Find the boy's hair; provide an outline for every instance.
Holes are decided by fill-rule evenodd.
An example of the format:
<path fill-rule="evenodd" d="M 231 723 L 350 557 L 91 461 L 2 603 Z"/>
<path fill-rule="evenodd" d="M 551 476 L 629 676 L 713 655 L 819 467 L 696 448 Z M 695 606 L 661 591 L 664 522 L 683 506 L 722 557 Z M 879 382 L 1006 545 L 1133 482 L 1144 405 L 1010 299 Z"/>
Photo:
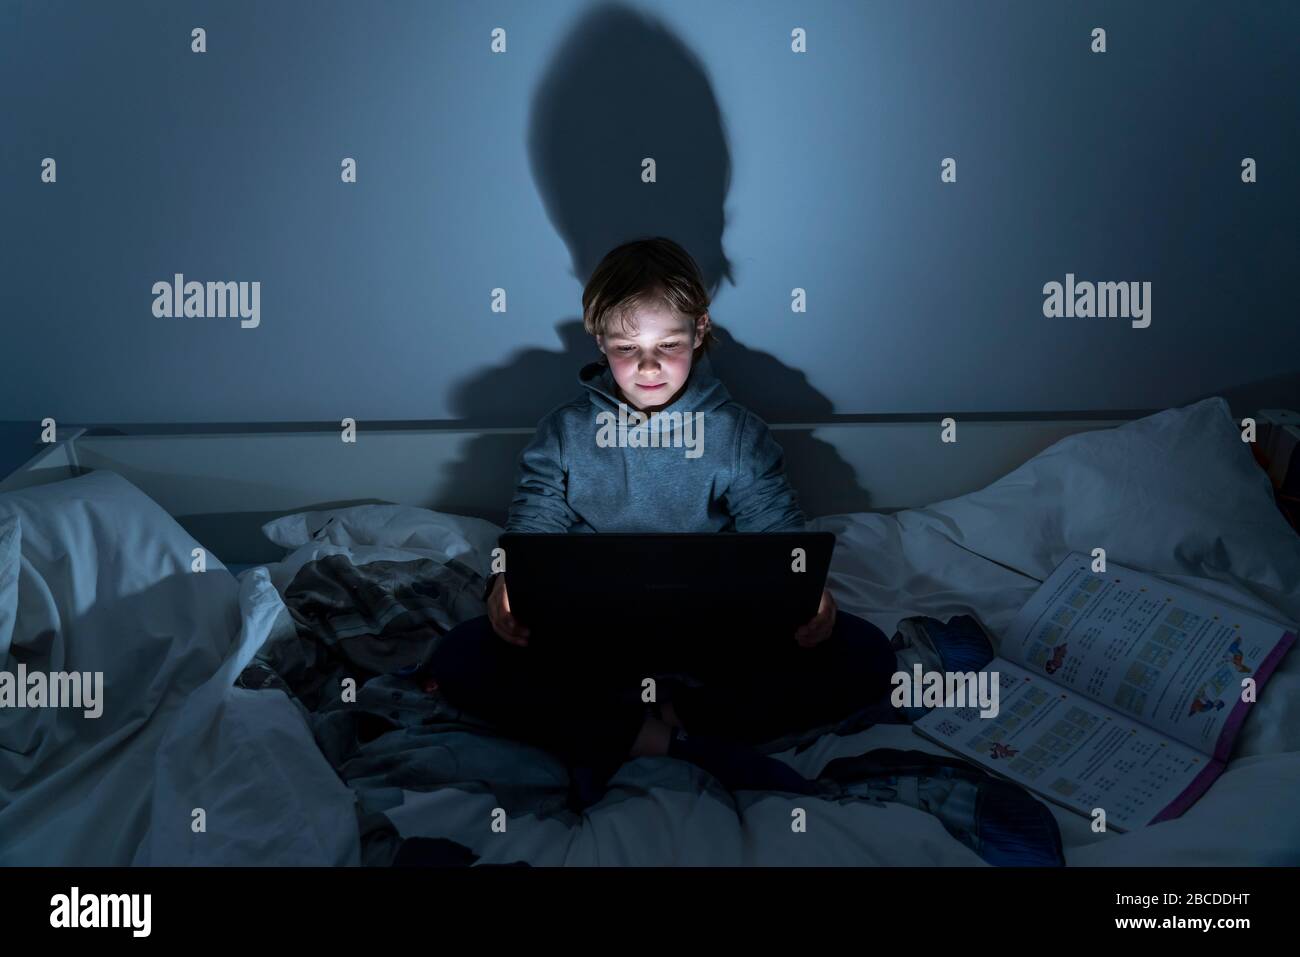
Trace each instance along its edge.
<path fill-rule="evenodd" d="M 593 335 L 606 335 L 639 307 L 658 304 L 671 308 L 694 323 L 708 308 L 711 301 L 698 266 L 686 250 L 669 238 L 655 237 L 625 243 L 610 251 L 595 268 L 582 294 L 584 330 Z M 707 352 L 718 343 L 710 328 L 696 345 L 696 352 Z"/>

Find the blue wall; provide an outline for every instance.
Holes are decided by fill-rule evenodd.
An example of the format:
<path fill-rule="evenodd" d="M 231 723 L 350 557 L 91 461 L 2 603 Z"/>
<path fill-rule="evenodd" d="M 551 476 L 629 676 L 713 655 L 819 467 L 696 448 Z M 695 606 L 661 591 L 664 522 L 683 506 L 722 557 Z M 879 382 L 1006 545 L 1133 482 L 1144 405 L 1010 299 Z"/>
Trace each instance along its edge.
<path fill-rule="evenodd" d="M 772 423 L 859 413 L 1157 409 L 1218 393 L 1253 407 L 1300 403 L 1300 331 L 1295 286 L 1300 258 L 1299 3 L 711 2 L 664 0 L 620 7 L 570 2 L 0 2 L 0 225 L 1 419 L 94 423 L 414 419 L 525 426 L 576 391 L 576 369 L 596 353 L 580 325 L 581 282 L 608 247 L 641 234 L 672 234 L 696 255 L 717 287 L 713 316 L 725 335 L 714 364 L 735 395 Z M 261 281 L 261 326 L 242 330 L 235 319 L 155 318 L 151 286 L 180 272 L 190 280 Z M 1083 280 L 1152 282 L 1152 323 L 1043 317 L 1043 285 L 1070 272 Z M 657 158 L 658 184 L 640 183 L 640 159 Z M 791 28 L 807 29 L 809 53 L 789 52 Z M 207 28 L 208 53 L 189 52 L 193 26 Z M 358 159 L 359 182 L 340 182 L 342 157 Z M 790 289 L 807 289 L 808 313 L 790 313 Z M 40 161 L 57 159 L 58 184 L 40 183 Z M 491 29 L 507 29 L 508 53 L 490 53 Z M 957 183 L 940 183 L 940 160 L 957 158 Z M 1258 160 L 1258 183 L 1240 182 L 1243 156 Z M 1108 53 L 1089 51 L 1094 26 L 1107 29 Z M 507 289 L 508 313 L 490 311 L 492 288 Z"/>

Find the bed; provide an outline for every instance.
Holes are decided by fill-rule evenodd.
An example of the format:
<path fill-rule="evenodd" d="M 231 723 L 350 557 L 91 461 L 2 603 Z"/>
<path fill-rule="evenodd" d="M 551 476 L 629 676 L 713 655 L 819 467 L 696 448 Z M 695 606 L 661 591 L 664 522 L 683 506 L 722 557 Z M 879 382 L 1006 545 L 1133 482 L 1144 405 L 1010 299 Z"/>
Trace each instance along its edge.
<path fill-rule="evenodd" d="M 411 562 L 451 584 L 428 620 L 433 634 L 483 609 L 471 586 L 486 573 L 526 430 L 400 430 L 366 435 L 351 449 L 327 431 L 158 435 L 72 429 L 0 486 L 0 667 L 104 673 L 104 714 L 94 721 L 60 708 L 0 710 L 0 864 L 341 865 L 408 863 L 570 865 L 988 865 L 936 812 L 850 787 L 830 799 L 726 790 L 701 769 L 662 756 L 626 762 L 598 803 L 578 813 L 566 806 L 567 769 L 548 754 L 500 735 L 399 674 L 366 681 L 352 712 L 313 708 L 302 694 L 252 679 L 270 647 L 287 647 L 302 631 L 292 586 L 307 566 L 358 573 Z M 1111 560 L 1207 592 L 1284 622 L 1300 622 L 1300 538 L 1275 506 L 1272 490 L 1222 397 L 1126 419 L 998 420 L 965 423 L 956 447 L 941 447 L 929 421 L 880 421 L 777 429 L 813 526 L 838 536 L 828 584 L 841 609 L 863 616 L 889 635 L 909 616 L 974 615 L 994 638 L 1065 554 L 1104 545 Z M 1300 655 L 1285 657 L 1247 718 L 1226 772 L 1179 818 L 1127 833 L 1092 833 L 1087 819 L 1051 804 L 1067 865 L 1294 865 L 1300 856 Z M 833 761 L 896 749 L 945 755 L 904 723 L 861 723 L 813 729 L 765 748 L 813 779 Z M 830 460 L 857 481 L 818 485 Z"/>

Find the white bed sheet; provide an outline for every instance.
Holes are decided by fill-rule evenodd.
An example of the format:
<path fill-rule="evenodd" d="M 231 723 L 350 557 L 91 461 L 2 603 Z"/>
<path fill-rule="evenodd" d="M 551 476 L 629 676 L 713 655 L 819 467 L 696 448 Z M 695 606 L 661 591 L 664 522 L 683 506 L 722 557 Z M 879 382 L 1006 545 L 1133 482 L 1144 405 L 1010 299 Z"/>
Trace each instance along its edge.
<path fill-rule="evenodd" d="M 7 736 L 0 760 L 0 863 L 356 863 L 353 797 L 336 779 L 292 703 L 279 692 L 243 692 L 228 683 L 274 627 L 286 627 L 277 591 L 307 555 L 333 549 L 364 557 L 425 557 L 453 547 L 484 562 L 491 531 L 439 517 L 430 535 L 411 537 L 424 509 L 354 514 L 329 529 L 330 541 L 304 544 L 290 561 L 232 579 L 221 567 L 203 576 L 186 574 L 192 539 L 163 523 L 146 496 L 112 473 L 100 472 L 58 485 L 80 483 L 70 504 L 51 485 L 0 498 L 0 519 L 18 512 L 27 537 L 17 563 L 0 561 L 0 638 L 73 667 L 101 666 L 115 678 L 120 712 L 84 741 L 66 720 L 39 715 L 0 726 Z M 839 535 L 829 584 L 842 608 L 870 620 L 889 635 L 904 616 L 974 614 L 996 635 L 1068 551 L 1107 547 L 1109 558 L 1236 601 L 1292 624 L 1300 618 L 1300 538 L 1282 520 L 1221 399 L 1212 399 L 1110 430 L 1071 436 L 988 488 L 957 499 L 892 515 L 829 516 L 811 523 Z M 742 816 L 652 785 L 664 775 L 703 773 L 661 757 L 630 761 L 611 783 L 612 799 L 590 811 L 582 828 L 560 835 L 558 822 L 534 821 L 518 828 L 501 860 L 531 859 L 519 850 L 531 843 L 538 863 L 793 863 L 835 853 L 840 863 L 980 865 L 980 860 L 927 815 L 903 806 L 843 805 L 820 810 L 817 841 L 788 841 L 790 799 L 771 797 L 748 803 Z M 1182 818 L 1126 834 L 1091 834 L 1086 819 L 1054 806 L 1071 865 L 1300 864 L 1300 655 L 1285 657 L 1247 719 L 1228 770 Z M 832 759 L 884 746 L 942 751 L 902 726 L 878 726 L 848 737 L 825 736 L 805 752 L 778 755 L 809 775 Z M 423 821 L 483 820 L 485 795 L 444 787 L 405 805 L 406 833 L 419 833 Z M 645 807 L 634 828 L 619 805 L 631 796 Z M 13 746 L 34 734 L 48 745 L 30 755 Z M 195 807 L 206 809 L 206 832 L 191 830 Z M 286 535 L 321 526 L 281 524 Z"/>

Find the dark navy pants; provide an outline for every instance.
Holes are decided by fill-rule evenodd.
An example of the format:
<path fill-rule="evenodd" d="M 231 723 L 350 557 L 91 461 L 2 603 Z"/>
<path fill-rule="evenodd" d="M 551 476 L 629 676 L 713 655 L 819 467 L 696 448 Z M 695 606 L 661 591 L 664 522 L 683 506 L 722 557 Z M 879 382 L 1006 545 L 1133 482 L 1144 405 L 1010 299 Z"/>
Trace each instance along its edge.
<path fill-rule="evenodd" d="M 440 639 L 428 670 L 451 705 L 496 724 L 505 734 L 549 750 L 570 764 L 616 765 L 625 759 L 645 718 L 641 680 L 656 674 L 689 674 L 699 685 L 676 688 L 672 705 L 687 732 L 755 744 L 838 720 L 883 697 L 889 690 L 896 659 L 883 632 L 863 619 L 838 609 L 833 633 L 816 647 L 803 648 L 793 638 L 754 645 L 745 653 L 701 651 L 718 645 L 702 635 L 692 639 L 682 634 L 639 674 L 625 668 L 597 667 L 555 649 L 563 643 L 535 641 L 522 648 L 509 643 L 494 633 L 487 615 L 465 621 Z"/>

